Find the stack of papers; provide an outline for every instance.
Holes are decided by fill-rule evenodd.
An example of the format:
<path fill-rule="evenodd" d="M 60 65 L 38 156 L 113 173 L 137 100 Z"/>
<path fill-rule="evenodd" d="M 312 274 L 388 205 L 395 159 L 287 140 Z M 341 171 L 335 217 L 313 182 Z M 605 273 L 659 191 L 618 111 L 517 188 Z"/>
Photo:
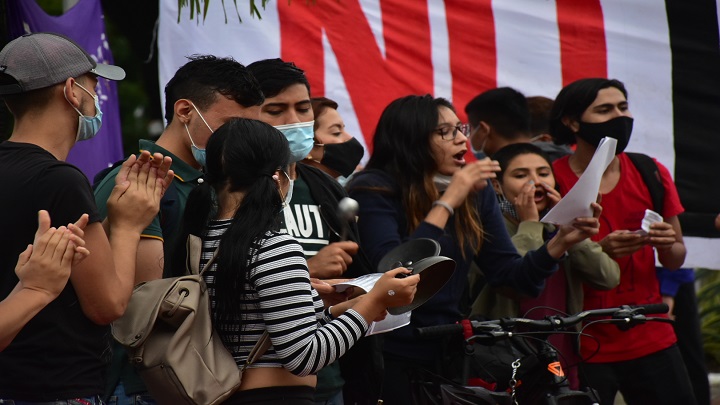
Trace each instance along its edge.
<path fill-rule="evenodd" d="M 605 137 L 600 142 L 588 166 L 573 187 L 540 221 L 557 225 L 567 225 L 572 223 L 576 217 L 592 217 L 593 213 L 591 203 L 597 200 L 600 184 L 603 174 L 614 158 L 617 142 L 616 138 Z"/>

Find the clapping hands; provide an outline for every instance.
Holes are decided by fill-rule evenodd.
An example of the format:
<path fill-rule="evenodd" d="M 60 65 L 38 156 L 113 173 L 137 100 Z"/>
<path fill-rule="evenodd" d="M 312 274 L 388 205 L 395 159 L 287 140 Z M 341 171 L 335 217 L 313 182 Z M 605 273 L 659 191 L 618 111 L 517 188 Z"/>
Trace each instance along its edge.
<path fill-rule="evenodd" d="M 138 158 L 133 154 L 124 162 L 115 180 L 115 186 L 107 202 L 108 210 L 108 218 L 112 229 L 123 228 L 139 233 L 146 227 L 158 213 L 161 199 L 174 177 L 173 171 L 169 169 L 172 162 L 171 158 L 157 153 L 151 156 L 149 152 L 143 151 Z"/>
<path fill-rule="evenodd" d="M 42 210 L 38 214 L 38 228 L 32 245 L 28 245 L 25 251 L 20 254 L 15 270 L 21 288 L 29 289 L 45 294 L 50 301 L 59 295 L 64 288 L 71 273 L 71 267 L 84 259 L 90 252 L 85 248 L 84 233 L 84 228 L 88 221 L 88 217 L 86 213 L 74 224 L 69 224 L 58 228 L 50 227 L 51 221 L 48 211 Z"/>

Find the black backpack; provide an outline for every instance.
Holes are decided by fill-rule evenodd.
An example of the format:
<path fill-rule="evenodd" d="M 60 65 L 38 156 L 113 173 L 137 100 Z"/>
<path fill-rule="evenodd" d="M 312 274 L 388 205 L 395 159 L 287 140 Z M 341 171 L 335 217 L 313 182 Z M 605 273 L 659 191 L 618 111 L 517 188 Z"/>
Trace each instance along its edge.
<path fill-rule="evenodd" d="M 657 164 L 655 162 L 652 158 L 644 154 L 638 153 L 626 152 L 626 154 L 640 173 L 643 180 L 649 191 L 653 204 L 653 210 L 662 216 L 664 206 L 665 189 L 661 179 Z"/>

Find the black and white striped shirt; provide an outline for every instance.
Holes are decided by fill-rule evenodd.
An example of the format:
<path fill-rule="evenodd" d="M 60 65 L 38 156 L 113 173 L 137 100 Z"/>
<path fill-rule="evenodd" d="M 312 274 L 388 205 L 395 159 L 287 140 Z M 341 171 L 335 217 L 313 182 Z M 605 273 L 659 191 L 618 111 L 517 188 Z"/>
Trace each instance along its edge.
<path fill-rule="evenodd" d="M 252 348 L 266 329 L 269 333 L 272 345 L 264 355 L 250 367 L 284 367 L 294 374 L 303 376 L 315 373 L 341 356 L 366 332 L 368 325 L 362 316 L 352 309 L 330 321 L 328 312 L 323 310 L 323 303 L 317 292 L 310 285 L 308 268 L 302 248 L 295 239 L 284 233 L 268 232 L 256 256 L 248 268 L 248 282 L 237 294 L 237 299 L 241 300 L 243 332 L 239 333 L 239 323 L 221 328 L 217 330 L 226 342 L 232 342 L 229 348 L 240 368 L 244 365 Z M 230 225 L 231 220 L 217 220 L 210 223 L 204 240 L 200 268 L 211 258 L 223 235 Z M 214 262 L 204 274 L 210 296 L 213 311 L 216 305 L 215 292 L 215 278 L 216 266 Z"/>

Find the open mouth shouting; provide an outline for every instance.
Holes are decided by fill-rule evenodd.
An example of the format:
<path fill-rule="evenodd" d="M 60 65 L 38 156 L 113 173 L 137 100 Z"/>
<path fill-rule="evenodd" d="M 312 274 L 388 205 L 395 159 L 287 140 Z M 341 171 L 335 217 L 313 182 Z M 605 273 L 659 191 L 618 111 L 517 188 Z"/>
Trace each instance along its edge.
<path fill-rule="evenodd" d="M 458 154 L 453 155 L 453 160 L 456 164 L 460 166 L 465 166 L 466 162 L 464 157 L 467 151 L 468 150 L 463 150 L 463 151 L 456 153 Z"/>

